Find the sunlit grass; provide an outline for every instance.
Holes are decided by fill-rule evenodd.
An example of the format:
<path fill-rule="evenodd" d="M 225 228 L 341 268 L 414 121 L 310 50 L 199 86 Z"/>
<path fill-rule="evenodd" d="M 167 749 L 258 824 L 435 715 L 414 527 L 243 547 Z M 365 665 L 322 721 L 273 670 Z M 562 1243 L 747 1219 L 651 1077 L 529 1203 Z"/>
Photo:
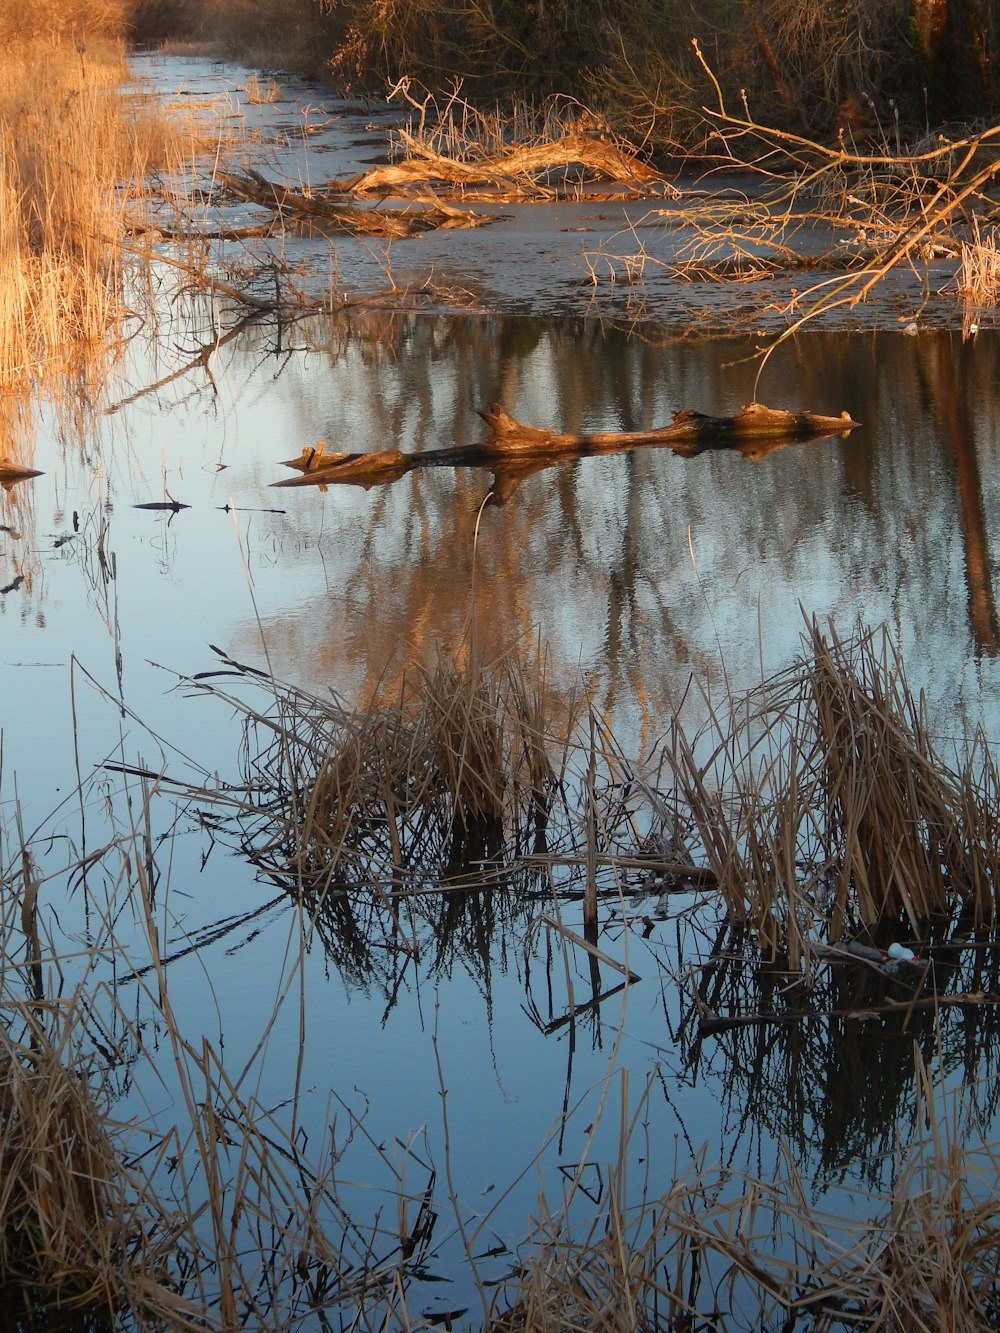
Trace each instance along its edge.
<path fill-rule="evenodd" d="M 123 279 L 129 237 L 144 195 L 147 173 L 181 157 L 180 139 L 154 110 L 152 99 L 121 92 L 128 74 L 120 45 L 106 38 L 97 42 L 85 27 L 41 28 L 28 37 L 11 33 L 0 47 L 0 409 L 8 438 L 3 453 L 16 453 L 21 404 L 40 389 L 58 401 L 61 395 L 98 392 L 127 310 Z M 4 12 L 0 10 L 0 34 L 4 31 Z"/>

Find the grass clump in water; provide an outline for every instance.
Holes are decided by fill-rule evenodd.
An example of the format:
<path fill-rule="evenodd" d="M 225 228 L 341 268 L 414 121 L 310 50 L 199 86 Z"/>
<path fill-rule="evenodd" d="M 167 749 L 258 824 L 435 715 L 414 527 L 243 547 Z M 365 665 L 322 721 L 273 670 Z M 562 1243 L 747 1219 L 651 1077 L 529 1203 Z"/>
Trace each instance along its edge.
<path fill-rule="evenodd" d="M 74 1048 L 86 1025 L 71 1003 L 60 1016 L 53 1005 L 43 1019 L 37 1010 L 28 1020 L 22 1040 L 15 1039 L 6 1027 L 0 1033 L 0 1298 L 6 1311 L 77 1311 L 110 1318 L 130 1295 L 136 1298 L 145 1281 L 151 1292 L 165 1270 L 164 1234 L 157 1240 L 150 1216 L 137 1194 L 84 1063 Z"/>

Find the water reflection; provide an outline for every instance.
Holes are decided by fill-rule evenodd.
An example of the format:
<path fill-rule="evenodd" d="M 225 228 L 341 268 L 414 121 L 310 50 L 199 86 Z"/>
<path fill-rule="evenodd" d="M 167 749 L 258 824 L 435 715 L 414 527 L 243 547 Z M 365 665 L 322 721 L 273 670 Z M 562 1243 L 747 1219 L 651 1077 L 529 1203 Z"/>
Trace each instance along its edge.
<path fill-rule="evenodd" d="M 309 599 L 284 604 L 264 621 L 271 649 L 311 678 L 370 682 L 392 654 L 398 664 L 454 634 L 468 612 L 474 567 L 478 576 L 477 616 L 482 633 L 509 640 L 540 628 L 567 677 L 581 666 L 609 707 L 626 694 L 648 726 L 682 689 L 690 670 L 708 682 L 738 686 L 787 661 L 798 637 L 798 605 L 843 619 L 887 620 L 926 659 L 928 684 L 964 680 L 968 661 L 992 655 L 994 611 L 986 529 L 987 500 L 975 467 L 992 452 L 997 340 L 966 344 L 946 334 L 924 338 L 824 336 L 798 341 L 770 364 L 761 396 L 777 403 L 835 413 L 845 408 L 865 424 L 851 439 L 784 450 L 751 467 L 734 455 L 679 460 L 660 450 L 499 476 L 497 499 L 516 493 L 517 507 L 476 522 L 487 487 L 473 472 L 422 471 L 371 495 L 290 501 L 284 544 L 296 550 L 320 537 L 330 618 Z M 381 315 L 336 328 L 316 320 L 299 332 L 330 359 L 329 373 L 290 377 L 283 406 L 299 424 L 293 441 L 327 440 L 340 450 L 472 447 L 483 435 L 474 409 L 498 398 L 521 419 L 570 431 L 653 428 L 682 407 L 731 412 L 753 397 L 755 368 L 747 344 L 626 339 L 584 322 L 548 327 L 537 321 L 443 320 Z M 960 385 L 966 420 L 947 415 Z M 238 645 L 246 653 L 257 645 L 256 627 Z"/>
<path fill-rule="evenodd" d="M 967 1094 L 967 1106 L 981 1125 L 992 1124 L 998 1108 L 997 1064 L 1000 1053 L 1000 1016 L 996 1005 L 978 998 L 997 994 L 997 947 L 988 933 L 974 933 L 960 921 L 935 924 L 921 971 L 893 970 L 843 958 L 817 969 L 808 984 L 779 968 L 760 964 L 753 940 L 721 922 L 709 961 L 697 971 L 687 993 L 666 1001 L 678 1005 L 679 1058 L 686 1078 L 715 1077 L 729 1126 L 729 1153 L 735 1153 L 741 1139 L 780 1138 L 792 1145 L 797 1161 L 810 1163 L 814 1181 L 827 1185 L 858 1178 L 875 1191 L 885 1185 L 885 1165 L 915 1123 L 914 1081 L 916 1061 L 956 1078 Z M 951 1004 L 948 997 L 972 997 L 967 1002 Z M 665 975 L 674 967 L 664 954 Z"/>
<path fill-rule="evenodd" d="M 595 323 L 393 314 L 383 311 L 230 328 L 218 312 L 175 306 L 175 330 L 153 365 L 132 346 L 127 391 L 91 434 L 70 440 L 40 428 L 35 459 L 44 473 L 3 520 L 4 585 L 31 569 L 0 601 L 8 628 L 3 685 L 21 707 L 5 723 L 5 752 L 53 755 L 44 790 L 64 780 L 58 742 L 80 730 L 65 767 L 103 760 L 111 744 L 106 712 L 62 709 L 63 690 L 21 662 L 85 660 L 122 703 L 183 755 L 232 777 L 238 745 L 228 710 L 169 692 L 147 658 L 192 677 L 215 663 L 208 645 L 349 708 L 396 689 L 409 662 L 432 663 L 474 631 L 486 654 L 542 644 L 550 693 L 562 709 L 580 697 L 610 729 L 639 774 L 676 711 L 690 721 L 788 663 L 800 647 L 801 608 L 845 626 L 886 621 L 900 641 L 911 685 L 926 688 L 939 741 L 982 719 L 996 735 L 996 618 L 991 520 L 1000 503 L 1000 338 L 813 335 L 782 346 L 756 392 L 752 342 L 623 335 Z M 391 844 L 358 844 L 382 857 L 381 894 L 359 874 L 325 884 L 302 913 L 314 949 L 302 958 L 303 990 L 323 1014 L 304 1044 L 294 1019 L 282 1020 L 268 1054 L 282 1090 L 303 1081 L 366 1080 L 392 1104 L 377 1116 L 376 1138 L 396 1132 L 400 1115 L 433 1122 L 440 1097 L 421 998 L 435 988 L 457 1014 L 448 1053 L 475 1108 L 455 1150 L 480 1189 L 481 1116 L 519 1124 L 497 1148 L 496 1174 L 523 1169 L 521 1134 L 543 1134 L 598 1079 L 611 1053 L 659 1076 L 661 1141 L 712 1142 L 718 1161 L 758 1166 L 784 1137 L 808 1160 L 817 1184 L 882 1180 L 896 1122 L 912 1117 L 914 1049 L 972 1090 L 975 1114 L 993 1118 L 999 1065 L 995 1006 L 949 1006 L 948 997 L 1000 987 L 992 943 L 952 922 L 931 940 L 941 1019 L 925 1006 L 882 1012 L 900 983 L 860 968 L 830 965 L 812 986 L 761 963 L 756 943 L 730 935 L 707 885 L 599 863 L 599 957 L 576 942 L 588 854 L 635 856 L 651 833 L 608 775 L 599 844 L 588 846 L 587 821 L 553 811 L 544 847 L 565 857 L 558 874 L 544 867 L 531 823 L 516 850 L 488 824 L 444 831 L 423 880 L 397 893 Z M 498 478 L 505 504 L 481 508 L 489 482 L 477 469 L 416 468 L 389 487 L 271 490 L 283 460 L 324 439 L 330 449 L 426 451 L 474 446 L 484 430 L 475 410 L 499 399 L 518 419 L 567 431 L 652 429 L 683 408 L 727 414 L 757 396 L 774 405 L 850 415 L 864 424 L 854 435 L 747 457 L 646 450 Z M 178 846 L 170 851 L 184 906 L 161 940 L 176 1002 L 204 1026 L 202 966 L 210 972 L 230 1053 L 253 1026 L 261 976 L 275 969 L 274 931 L 302 909 L 301 879 L 272 873 L 263 893 L 240 862 Z M 220 846 L 233 829 L 203 809 L 197 828 Z M 177 516 L 132 508 L 169 495 L 192 507 Z M 586 765 L 572 772 L 566 810 L 579 812 Z M 708 1030 L 706 1011 L 737 1024 Z M 131 733 L 121 763 L 137 763 Z"/>
<path fill-rule="evenodd" d="M 469 611 L 474 568 L 479 579 L 475 611 L 482 633 L 506 642 L 540 631 L 565 679 L 582 673 L 610 710 L 622 704 L 645 735 L 694 674 L 714 687 L 740 688 L 788 661 L 798 641 L 800 602 L 810 613 L 891 624 L 924 661 L 924 684 L 976 712 L 982 700 L 970 664 L 995 656 L 996 618 L 988 528 L 997 408 L 997 338 L 829 334 L 796 339 L 772 357 L 760 386 L 748 342 L 625 337 L 596 323 L 404 315 L 381 311 L 227 328 L 194 309 L 176 313 L 176 364 L 129 367 L 136 388 L 119 400 L 103 431 L 107 504 L 173 498 L 202 507 L 192 553 L 209 530 L 204 504 L 259 514 L 252 560 L 264 634 L 277 673 L 310 686 L 331 680 L 348 693 L 367 689 L 385 669 L 453 640 Z M 419 469 L 386 488 L 329 493 L 271 491 L 282 460 L 323 439 L 331 450 L 415 452 L 474 447 L 484 436 L 476 409 L 499 400 L 520 419 L 568 432 L 652 429 L 684 407 L 721 414 L 735 411 L 756 394 L 771 404 L 838 414 L 846 409 L 864 425 L 849 438 L 778 450 L 752 464 L 735 452 L 680 459 L 663 450 L 501 470 L 490 483 L 473 469 Z M 99 521 L 71 447 L 53 462 L 59 507 Z M 210 609 L 188 598 L 184 620 L 203 642 L 219 635 Z M 260 655 L 261 630 L 246 614 L 229 645 L 239 656 Z M 171 533 L 162 575 L 177 582 L 181 562 Z M 119 521 L 118 543 L 152 530 Z M 95 442 L 80 438 L 83 468 L 93 466 Z M 500 504 L 479 519 L 479 506 L 489 490 Z M 21 603 L 44 595 L 19 585 Z"/>

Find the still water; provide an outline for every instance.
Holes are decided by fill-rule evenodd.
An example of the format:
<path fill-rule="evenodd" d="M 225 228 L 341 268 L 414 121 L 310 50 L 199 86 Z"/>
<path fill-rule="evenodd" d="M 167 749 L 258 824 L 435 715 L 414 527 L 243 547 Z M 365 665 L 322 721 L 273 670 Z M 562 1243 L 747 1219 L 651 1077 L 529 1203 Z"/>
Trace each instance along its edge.
<path fill-rule="evenodd" d="M 301 448 L 430 450 L 485 438 L 476 409 L 498 399 L 520 420 L 566 431 L 651 429 L 682 407 L 725 414 L 755 396 L 751 341 L 627 334 L 591 321 L 363 312 L 250 325 L 176 380 L 222 316 L 194 307 L 150 367 L 135 353 L 106 412 L 81 424 L 39 415 L 33 453 L 43 475 L 4 494 L 0 559 L 5 814 L 18 802 L 24 826 L 94 847 L 129 766 L 200 785 L 241 779 L 241 727 L 231 708 L 180 681 L 219 667 L 214 649 L 290 682 L 364 707 L 377 683 L 456 647 L 471 618 L 488 645 L 545 645 L 550 691 L 589 697 L 627 755 L 643 759 L 679 703 L 738 695 L 795 658 L 806 615 L 831 618 L 841 632 L 885 622 L 901 647 L 912 687 L 925 690 L 942 749 L 980 723 L 996 736 L 998 632 L 994 589 L 1000 426 L 1000 336 L 815 334 L 787 342 L 770 360 L 756 396 L 771 405 L 853 416 L 854 433 L 749 456 L 730 450 L 683 458 L 664 448 L 558 464 L 506 485 L 485 469 L 426 468 L 384 486 L 272 489 Z M 539 883 L 485 906 L 420 921 L 428 946 L 417 960 L 386 957 L 381 938 L 360 956 L 320 930 L 297 963 L 301 921 L 292 897 L 269 884 L 168 785 L 151 806 L 159 879 L 158 922 L 172 1007 L 189 1040 L 216 1042 L 268 1107 L 300 1094 L 302 1124 L 317 1128 L 339 1113 L 330 1092 L 365 1118 L 372 1144 L 354 1141 L 342 1167 L 345 1195 L 361 1210 L 391 1206 L 385 1159 L 442 1157 L 446 1129 L 457 1192 L 490 1278 L 508 1272 L 538 1195 L 532 1162 L 544 1145 L 542 1181 L 558 1194 L 559 1168 L 617 1155 L 617 1108 L 586 1146 L 601 1090 L 628 1070 L 633 1101 L 646 1088 L 650 1139 L 635 1150 L 655 1195 L 695 1161 L 768 1176 L 787 1142 L 816 1195 L 849 1214 L 859 1186 L 885 1185 L 898 1132 L 907 1135 L 914 1103 L 913 1039 L 988 1124 L 998 1059 L 990 1018 L 955 1019 L 936 1054 L 932 1025 L 822 1023 L 696 1039 L 689 967 L 706 968 L 716 940 L 718 907 L 689 893 L 657 916 L 657 893 L 633 884 L 625 901 L 603 906 L 599 947 L 642 979 L 568 1022 L 572 1006 L 622 980 L 613 969 L 596 978 L 582 953 L 568 975 L 539 913 L 550 910 Z M 448 1286 L 415 1283 L 410 1308 L 425 1313 L 477 1305 L 453 1219 L 444 1205 L 424 1271 Z M 41 910 L 53 940 L 99 977 L 113 973 L 80 896 L 56 875 L 42 887 Z M 117 1071 L 121 1111 L 158 1124 L 175 1112 L 176 1087 L 137 1064 Z M 750 973 L 731 982 L 751 1011 L 769 982 Z M 116 930 L 142 956 L 141 926 L 122 912 Z M 579 929 L 579 902 L 563 903 L 563 921 Z M 155 1046 L 156 1016 L 136 1020 Z M 96 772 L 86 804 L 72 794 Z"/>

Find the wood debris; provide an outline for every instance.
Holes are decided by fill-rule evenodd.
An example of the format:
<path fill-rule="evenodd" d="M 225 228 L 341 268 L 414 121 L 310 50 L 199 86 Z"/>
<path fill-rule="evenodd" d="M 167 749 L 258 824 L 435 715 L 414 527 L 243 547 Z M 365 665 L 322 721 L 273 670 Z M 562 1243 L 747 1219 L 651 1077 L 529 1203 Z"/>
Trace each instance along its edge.
<path fill-rule="evenodd" d="M 564 434 L 519 423 L 498 403 L 479 413 L 490 428 L 490 436 L 480 444 L 411 454 L 392 449 L 363 453 L 327 453 L 325 442 L 305 447 L 299 456 L 283 463 L 302 474 L 273 484 L 284 487 L 342 481 L 362 481 L 367 484 L 398 479 L 413 467 L 490 467 L 495 473 L 494 503 L 502 504 L 524 478 L 553 463 L 575 457 L 626 451 L 641 447 L 665 446 L 684 456 L 693 456 L 707 449 L 734 448 L 755 462 L 771 451 L 801 440 L 848 433 L 859 425 L 845 412 L 838 417 L 786 411 L 752 403 L 730 417 L 714 417 L 691 411 L 677 412 L 669 425 L 652 431 Z"/>
<path fill-rule="evenodd" d="M 404 161 L 376 167 L 360 176 L 331 183 L 339 191 L 358 195 L 389 191 L 401 186 L 438 182 L 454 186 L 494 185 L 533 182 L 533 192 L 552 194 L 543 179 L 555 172 L 564 172 L 572 167 L 581 167 L 605 179 L 636 184 L 667 186 L 663 176 L 635 154 L 608 140 L 577 131 L 570 132 L 553 141 L 513 148 L 499 155 L 467 161 L 443 155 L 406 131 L 399 132 L 409 156 Z"/>
<path fill-rule="evenodd" d="M 444 205 L 428 191 L 424 207 L 397 209 L 363 208 L 316 193 L 307 193 L 267 179 L 258 171 L 250 169 L 244 174 L 219 172 L 217 178 L 220 184 L 240 198 L 274 210 L 281 215 L 295 215 L 360 236 L 380 236 L 397 239 L 437 228 L 462 226 L 473 227 L 495 220 Z"/>

